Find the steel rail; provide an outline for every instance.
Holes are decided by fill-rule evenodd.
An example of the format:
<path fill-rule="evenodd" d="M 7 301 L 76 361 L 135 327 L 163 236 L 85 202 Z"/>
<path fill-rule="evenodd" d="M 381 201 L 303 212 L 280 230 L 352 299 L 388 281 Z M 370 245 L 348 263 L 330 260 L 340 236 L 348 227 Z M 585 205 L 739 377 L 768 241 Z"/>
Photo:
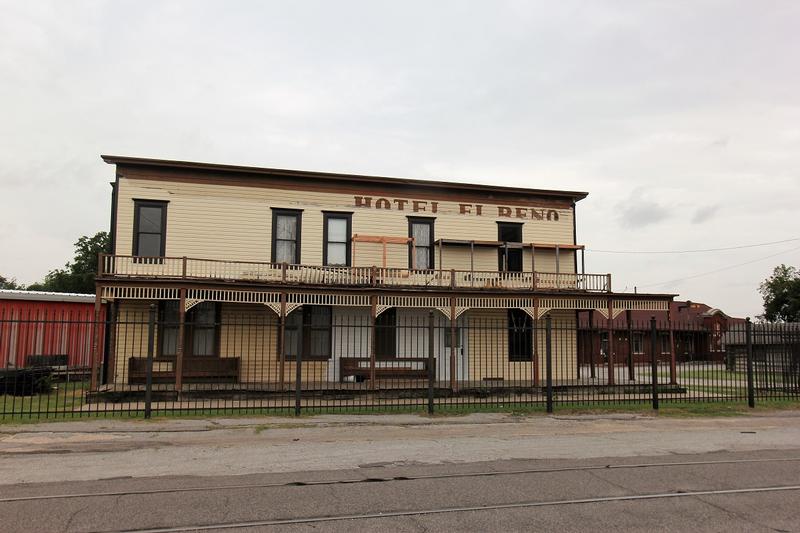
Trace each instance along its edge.
<path fill-rule="evenodd" d="M 99 497 L 112 497 L 191 492 L 211 492 L 223 490 L 239 490 L 265 488 L 337 485 L 368 483 L 467 478 L 472 477 L 488 477 L 582 471 L 633 469 L 648 468 L 734 464 L 780 462 L 799 462 L 800 457 L 787 458 L 755 459 L 739 459 L 704 461 L 649 463 L 612 464 L 499 471 L 472 472 L 402 476 L 349 478 L 328 480 L 294 481 L 283 482 L 168 488 L 158 489 L 56 494 L 0 498 L 0 504 L 29 501 L 69 499 Z"/>
<path fill-rule="evenodd" d="M 800 485 L 709 490 L 615 496 L 600 497 L 566 500 L 524 502 L 478 506 L 454 507 L 373 513 L 298 518 L 184 526 L 131 530 L 121 530 L 120 533 L 175 533 L 179 532 L 247 528 L 253 527 L 274 526 L 354 520 L 379 519 L 452 513 L 477 512 L 491 510 L 513 509 L 568 505 L 604 503 L 615 502 L 720 495 L 742 494 L 800 490 Z"/>

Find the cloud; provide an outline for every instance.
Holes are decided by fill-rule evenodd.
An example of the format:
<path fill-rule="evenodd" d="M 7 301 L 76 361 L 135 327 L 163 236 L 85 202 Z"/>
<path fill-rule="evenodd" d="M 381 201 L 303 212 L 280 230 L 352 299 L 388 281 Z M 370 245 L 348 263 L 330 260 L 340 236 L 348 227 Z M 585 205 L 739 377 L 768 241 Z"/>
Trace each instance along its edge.
<path fill-rule="evenodd" d="M 596 249 L 686 249 L 745 244 L 795 236 L 787 222 L 800 195 L 800 73 L 795 64 L 800 52 L 800 2 L 771 3 L 769 10 L 750 0 L 694 2 L 690 11 L 680 3 L 565 0 L 561 2 L 442 2 L 278 1 L 164 0 L 160 2 L 85 0 L 0 1 L 0 101 L 5 102 L 0 131 L 0 273 L 30 283 L 69 259 L 78 236 L 108 228 L 112 169 L 98 159 L 104 153 L 419 178 L 437 178 L 529 187 L 590 191 L 577 212 L 578 241 Z M 679 278 L 724 266 L 735 254 L 692 257 L 587 254 L 587 271 L 613 273 L 615 288 Z M 732 289 L 731 281 L 750 280 L 753 288 L 775 265 L 761 263 L 680 284 L 686 298 L 710 303 L 732 314 L 758 314 L 761 300 L 755 290 Z M 800 263 L 800 251 L 774 261 Z M 699 207 L 697 198 L 709 199 L 722 208 Z M 735 261 L 745 261 L 752 258 L 737 251 Z"/>
<path fill-rule="evenodd" d="M 624 202 L 618 204 L 619 214 L 619 220 L 622 226 L 628 228 L 641 228 L 659 223 L 671 217 L 672 213 L 668 207 L 650 199 L 640 190 L 634 190 Z"/>
<path fill-rule="evenodd" d="M 716 215 L 719 210 L 720 205 L 711 205 L 707 206 L 702 206 L 697 209 L 696 210 L 691 218 L 691 224 L 699 224 L 710 220 Z"/>

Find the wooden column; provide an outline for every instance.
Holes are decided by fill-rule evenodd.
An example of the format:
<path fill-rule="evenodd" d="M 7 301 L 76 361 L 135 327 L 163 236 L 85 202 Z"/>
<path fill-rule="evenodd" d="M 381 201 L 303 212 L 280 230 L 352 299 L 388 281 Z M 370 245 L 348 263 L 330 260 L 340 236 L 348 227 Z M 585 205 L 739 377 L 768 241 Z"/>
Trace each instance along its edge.
<path fill-rule="evenodd" d="M 474 286 L 474 240 L 470 240 L 470 273 L 471 285 Z"/>
<path fill-rule="evenodd" d="M 531 263 L 532 285 L 532 289 L 536 291 L 536 282 L 535 259 L 535 247 L 534 243 L 531 243 Z"/>
<path fill-rule="evenodd" d="M 671 317 L 671 311 L 667 310 L 666 314 L 667 316 L 669 336 L 670 352 L 670 384 L 673 385 L 677 384 L 677 379 L 676 356 L 674 338 L 674 332 Z"/>
<path fill-rule="evenodd" d="M 285 372 L 285 335 L 287 300 L 286 293 L 280 293 L 280 311 L 278 321 L 279 327 L 277 347 L 277 352 L 279 363 L 279 371 L 278 384 L 280 392 L 284 390 Z"/>
<path fill-rule="evenodd" d="M 377 296 L 370 296 L 371 306 L 370 322 L 371 328 L 370 351 L 370 388 L 375 389 L 376 387 L 376 354 L 377 340 L 376 336 L 377 300 Z"/>
<path fill-rule="evenodd" d="M 560 271 L 560 249 L 558 243 L 555 246 L 555 257 L 556 279 L 556 289 L 560 289 L 561 282 Z"/>
<path fill-rule="evenodd" d="M 184 360 L 186 305 L 186 289 L 182 287 L 179 291 L 179 318 L 177 344 L 176 351 L 175 373 L 176 379 L 175 384 L 175 388 L 179 395 L 182 391 L 183 379 L 183 366 Z"/>
<path fill-rule="evenodd" d="M 116 332 L 117 310 L 117 301 L 113 301 L 108 307 L 109 310 L 107 320 L 109 327 L 107 334 L 109 335 L 108 347 L 109 351 L 108 358 L 108 366 L 106 369 L 106 382 L 109 384 L 113 384 L 115 378 L 116 368 Z"/>
<path fill-rule="evenodd" d="M 94 319 L 92 331 L 91 360 L 91 369 L 90 390 L 94 392 L 98 390 L 100 347 L 100 340 L 101 328 L 100 324 L 101 306 L 101 289 L 99 285 L 96 288 L 96 295 L 94 307 Z"/>
<path fill-rule="evenodd" d="M 608 318 L 607 322 L 608 334 L 607 353 L 608 375 L 608 385 L 614 385 L 615 381 L 614 366 L 614 352 L 613 347 L 614 343 L 613 334 L 613 302 L 611 298 L 608 299 Z"/>
<path fill-rule="evenodd" d="M 540 368 L 538 356 L 538 333 L 537 329 L 538 325 L 539 307 L 539 298 L 534 296 L 534 315 L 532 324 L 533 328 L 532 367 L 533 376 L 532 376 L 534 388 L 535 387 L 539 386 L 540 380 Z"/>
<path fill-rule="evenodd" d="M 450 309 L 450 387 L 453 392 L 455 392 L 457 387 L 456 372 L 457 368 L 456 353 L 456 298 L 451 296 L 450 301 L 451 302 Z"/>

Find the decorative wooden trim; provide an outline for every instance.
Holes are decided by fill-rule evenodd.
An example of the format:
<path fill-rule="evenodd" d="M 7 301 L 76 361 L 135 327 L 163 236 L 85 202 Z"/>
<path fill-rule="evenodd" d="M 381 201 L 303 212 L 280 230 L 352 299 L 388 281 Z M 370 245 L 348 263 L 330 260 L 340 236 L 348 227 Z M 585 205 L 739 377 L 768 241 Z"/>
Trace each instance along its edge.
<path fill-rule="evenodd" d="M 106 300 L 114 300 L 118 299 L 133 300 L 179 300 L 179 288 L 147 287 L 111 286 L 106 286 L 102 288 L 102 298 Z"/>
<path fill-rule="evenodd" d="M 318 305 L 342 307 L 369 307 L 370 303 L 369 296 L 360 294 L 355 295 L 341 294 L 302 293 L 289 293 L 287 296 L 287 302 L 292 303 L 312 305 Z"/>
<path fill-rule="evenodd" d="M 280 303 L 280 295 L 276 292 L 268 292 L 226 289 L 187 289 L 187 299 L 194 299 L 217 302 L 232 303 L 246 303 L 259 304 Z"/>
<path fill-rule="evenodd" d="M 187 312 L 192 308 L 200 303 L 204 301 L 205 300 L 199 299 L 194 299 L 186 298 L 184 301 L 184 311 Z"/>
<path fill-rule="evenodd" d="M 304 305 L 301 303 L 287 303 L 286 306 L 286 315 L 290 314 L 295 310 L 302 307 Z"/>

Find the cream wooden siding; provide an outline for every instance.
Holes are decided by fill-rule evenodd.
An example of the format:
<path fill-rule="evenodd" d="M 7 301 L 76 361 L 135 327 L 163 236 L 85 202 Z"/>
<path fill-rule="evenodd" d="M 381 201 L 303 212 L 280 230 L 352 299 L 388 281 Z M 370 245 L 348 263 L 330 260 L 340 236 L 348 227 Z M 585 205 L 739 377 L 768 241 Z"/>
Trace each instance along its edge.
<path fill-rule="evenodd" d="M 522 382 L 533 379 L 534 373 L 533 363 L 529 361 L 508 361 L 507 309 L 473 309 L 468 312 L 469 334 L 469 379 L 482 382 L 490 382 L 493 378 L 505 382 Z M 558 322 L 559 328 L 553 332 L 553 380 L 566 379 L 576 379 L 577 349 L 575 330 L 575 311 L 552 311 L 553 320 Z M 545 341 L 542 320 L 536 329 L 536 346 L 540 383 L 544 384 L 545 372 Z"/>
<path fill-rule="evenodd" d="M 408 209 L 402 211 L 355 207 L 353 195 L 318 192 L 300 192 L 276 189 L 121 178 L 119 184 L 116 254 L 129 255 L 132 249 L 134 199 L 168 200 L 166 255 L 248 261 L 271 261 L 271 208 L 302 209 L 301 263 L 314 265 L 322 263 L 323 211 L 353 211 L 353 234 L 408 237 L 408 216 L 435 216 L 435 238 L 487 240 L 497 240 L 497 221 L 523 222 L 519 219 L 493 216 L 497 207 L 486 203 L 483 216 L 456 214 L 457 204 L 443 199 L 438 213 L 414 213 Z M 573 216 L 571 208 L 558 209 L 559 221 L 524 220 L 523 241 L 543 243 L 573 243 Z M 382 246 L 356 242 L 355 265 L 382 265 Z M 469 269 L 469 249 L 449 247 L 445 253 L 444 268 Z M 497 270 L 496 249 L 477 249 L 475 255 L 475 270 Z M 408 250 L 404 245 L 388 245 L 388 266 L 405 268 L 408 264 Z M 537 271 L 554 270 L 553 250 L 540 250 L 537 254 Z M 563 251 L 561 264 L 563 271 L 568 272 L 573 268 L 572 252 Z M 530 252 L 526 252 L 525 271 L 530 267 Z"/>
<path fill-rule="evenodd" d="M 222 304 L 220 334 L 220 357 L 240 357 L 240 381 L 244 383 L 254 383 L 277 380 L 279 373 L 277 354 L 278 323 L 276 314 L 264 305 Z"/>
<path fill-rule="evenodd" d="M 120 302 L 117 318 L 117 327 L 114 344 L 114 383 L 123 384 L 128 384 L 128 360 L 132 357 L 147 357 L 149 306 L 152 302 L 132 300 Z M 171 362 L 160 362 L 154 365 L 154 370 L 171 370 Z M 158 347 L 158 332 L 156 328 L 156 336 L 154 347 Z"/>

